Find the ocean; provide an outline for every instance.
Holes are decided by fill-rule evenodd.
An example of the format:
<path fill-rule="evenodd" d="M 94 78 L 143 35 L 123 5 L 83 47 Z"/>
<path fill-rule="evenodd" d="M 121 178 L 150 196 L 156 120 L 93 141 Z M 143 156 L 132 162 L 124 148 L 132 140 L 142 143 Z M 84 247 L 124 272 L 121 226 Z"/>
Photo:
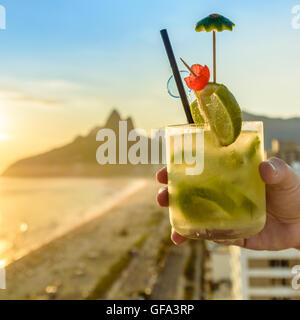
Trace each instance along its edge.
<path fill-rule="evenodd" d="M 146 180 L 142 179 L 104 179 L 82 178 L 52 178 L 36 179 L 0 178 L 0 261 L 4 259 L 8 263 L 25 255 L 29 252 L 87 222 L 109 210 L 113 206 L 138 190 L 145 185 Z"/>

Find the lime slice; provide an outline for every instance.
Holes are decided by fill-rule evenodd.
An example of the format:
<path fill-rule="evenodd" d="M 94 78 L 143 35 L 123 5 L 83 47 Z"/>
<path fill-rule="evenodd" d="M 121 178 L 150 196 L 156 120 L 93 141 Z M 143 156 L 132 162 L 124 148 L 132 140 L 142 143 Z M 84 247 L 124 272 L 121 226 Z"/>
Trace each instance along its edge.
<path fill-rule="evenodd" d="M 216 219 L 231 219 L 231 212 L 235 205 L 233 200 L 227 196 L 217 191 L 210 188 L 194 186 L 184 183 L 182 183 L 177 186 L 177 191 L 176 200 L 180 208 L 182 213 L 188 220 L 196 222 L 203 222 L 212 221 Z"/>
<path fill-rule="evenodd" d="M 205 123 L 204 117 L 202 115 L 200 110 L 199 105 L 197 100 L 196 100 L 191 103 L 190 108 L 192 116 L 193 119 L 195 124 L 199 124 L 201 125 Z"/>
<path fill-rule="evenodd" d="M 191 200 L 188 194 L 186 199 L 182 193 L 181 196 L 178 200 L 179 200 L 179 205 L 180 209 L 186 220 L 196 224 L 199 223 L 206 223 L 219 221 L 220 219 L 224 220 L 225 219 L 230 219 L 230 216 L 220 208 L 217 204 L 213 202 L 199 197 Z"/>
<path fill-rule="evenodd" d="M 254 212 L 257 208 L 256 204 L 241 191 L 238 187 L 227 181 L 223 179 L 215 179 L 211 181 L 210 185 L 217 189 L 223 196 L 230 197 L 234 203 L 232 207 L 236 209 L 236 211 L 231 213 L 235 215 L 241 214 L 240 213 L 242 209 L 252 217 Z"/>
<path fill-rule="evenodd" d="M 205 186 L 197 186 L 185 183 L 178 184 L 177 189 L 177 193 L 174 199 L 176 199 L 177 203 L 186 219 L 195 222 L 202 222 L 215 221 L 219 219 L 237 219 L 243 215 L 248 214 L 251 218 L 257 208 L 256 204 L 234 185 L 225 180 L 216 178 L 209 181 L 207 181 Z"/>
<path fill-rule="evenodd" d="M 227 146 L 233 143 L 238 137 L 241 131 L 242 119 L 241 114 L 241 110 L 234 96 L 223 84 L 208 83 L 204 90 L 195 92 L 199 103 L 210 125 L 211 129 L 215 134 L 219 142 L 223 146 Z"/>

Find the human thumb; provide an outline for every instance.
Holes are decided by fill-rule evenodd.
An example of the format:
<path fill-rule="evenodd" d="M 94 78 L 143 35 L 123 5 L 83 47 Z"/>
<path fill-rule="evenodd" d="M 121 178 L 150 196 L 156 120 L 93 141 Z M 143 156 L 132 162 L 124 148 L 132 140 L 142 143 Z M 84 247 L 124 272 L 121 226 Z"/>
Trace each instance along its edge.
<path fill-rule="evenodd" d="M 286 164 L 283 160 L 273 157 L 268 160 L 261 163 L 259 168 L 261 177 L 266 184 L 271 185 L 272 189 L 282 190 L 286 190 L 298 187 L 300 184 L 300 178 L 290 166 Z"/>

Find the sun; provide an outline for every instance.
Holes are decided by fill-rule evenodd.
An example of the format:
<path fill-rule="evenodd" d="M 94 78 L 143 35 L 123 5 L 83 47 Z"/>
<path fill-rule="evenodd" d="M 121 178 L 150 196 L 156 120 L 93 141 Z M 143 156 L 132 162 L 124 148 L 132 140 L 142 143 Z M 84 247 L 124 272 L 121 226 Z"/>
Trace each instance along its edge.
<path fill-rule="evenodd" d="M 0 141 L 4 141 L 9 140 L 10 136 L 8 134 L 4 133 L 1 133 L 0 131 Z"/>

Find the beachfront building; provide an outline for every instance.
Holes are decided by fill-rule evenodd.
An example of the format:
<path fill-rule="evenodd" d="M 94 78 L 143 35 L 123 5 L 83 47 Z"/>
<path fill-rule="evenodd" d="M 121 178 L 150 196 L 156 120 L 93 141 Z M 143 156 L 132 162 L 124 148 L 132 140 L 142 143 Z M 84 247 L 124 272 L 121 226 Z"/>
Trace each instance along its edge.
<path fill-rule="evenodd" d="M 291 164 L 293 169 L 295 170 L 298 175 L 300 175 L 300 161 L 296 161 Z"/>
<path fill-rule="evenodd" d="M 300 251 L 295 249 L 291 249 L 273 252 L 267 251 L 257 251 L 242 249 L 238 247 L 230 247 L 231 272 L 232 290 L 232 298 L 238 300 L 264 300 L 283 299 L 300 300 L 300 289 L 295 288 L 297 273 L 292 273 L 300 269 Z M 294 277 L 294 288 L 293 290 L 292 281 Z M 299 264 L 299 268 L 295 268 Z"/>
<path fill-rule="evenodd" d="M 296 141 L 291 140 L 281 141 L 273 138 L 272 143 L 272 149 L 267 151 L 267 156 L 268 158 L 274 156 L 282 159 L 289 164 L 291 164 L 295 162 L 300 161 L 300 146 L 298 142 Z"/>

